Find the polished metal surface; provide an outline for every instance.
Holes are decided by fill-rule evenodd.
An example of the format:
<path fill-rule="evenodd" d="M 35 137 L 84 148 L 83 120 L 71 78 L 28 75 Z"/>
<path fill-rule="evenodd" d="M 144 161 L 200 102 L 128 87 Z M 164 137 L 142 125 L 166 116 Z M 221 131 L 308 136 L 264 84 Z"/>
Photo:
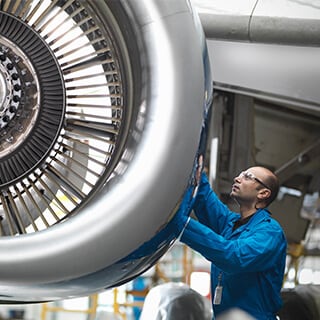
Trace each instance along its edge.
<path fill-rule="evenodd" d="M 320 49 L 315 47 L 291 46 L 227 41 L 209 40 L 207 42 L 210 60 L 216 62 L 212 67 L 213 80 L 217 89 L 240 93 L 259 98 L 276 103 L 290 105 L 292 109 L 299 110 L 315 115 L 319 115 L 320 105 L 320 98 L 318 86 L 320 79 L 320 67 L 318 60 Z"/>
<path fill-rule="evenodd" d="M 126 282 L 152 266 L 174 242 L 180 228 L 174 224 L 175 218 L 189 215 L 194 187 L 193 175 L 203 122 L 211 100 L 211 83 L 209 62 L 205 40 L 199 20 L 188 1 L 125 0 L 121 1 L 2 1 L 0 8 L 0 45 L 3 58 L 13 58 L 16 75 L 8 85 L 5 80 L 12 67 L 2 62 L 1 75 L 1 100 L 4 107 L 9 86 L 17 78 L 22 84 L 21 102 L 17 108 L 29 125 L 24 125 L 14 113 L 8 120 L 13 139 L 6 139 L 8 132 L 2 126 L 0 138 L 1 155 L 0 166 L 1 231 L 0 246 L 0 299 L 4 302 L 30 302 L 52 300 L 90 294 Z M 27 77 L 21 62 L 26 55 L 28 68 Z M 13 43 L 20 49 L 10 52 L 8 42 Z M 26 138 L 20 141 L 18 133 Z"/>
<path fill-rule="evenodd" d="M 234 41 L 241 41 L 265 43 L 296 45 L 317 46 L 320 44 L 320 27 L 319 23 L 320 13 L 320 7 L 318 2 L 314 0 L 304 0 L 300 1 L 288 0 L 245 0 L 241 1 L 233 0 L 217 0 L 213 1 L 203 0 L 192 0 L 192 4 L 194 5 L 200 16 L 207 38 Z"/>

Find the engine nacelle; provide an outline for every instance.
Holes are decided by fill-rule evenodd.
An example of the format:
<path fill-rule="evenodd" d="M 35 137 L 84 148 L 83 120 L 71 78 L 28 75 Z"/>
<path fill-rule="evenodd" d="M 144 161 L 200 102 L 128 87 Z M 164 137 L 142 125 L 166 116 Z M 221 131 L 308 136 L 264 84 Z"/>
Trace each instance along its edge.
<path fill-rule="evenodd" d="M 177 232 L 172 225 L 173 217 L 189 215 L 195 189 L 194 174 L 201 136 L 212 93 L 208 59 L 204 37 L 199 20 L 188 1 L 128 0 L 91 1 L 33 1 L 30 6 L 28 1 L 2 1 L 0 15 L 0 96 L 1 108 L 0 131 L 0 198 L 1 202 L 0 277 L 0 300 L 7 302 L 29 302 L 44 301 L 88 295 L 129 281 L 149 268 L 163 255 L 176 239 Z"/>

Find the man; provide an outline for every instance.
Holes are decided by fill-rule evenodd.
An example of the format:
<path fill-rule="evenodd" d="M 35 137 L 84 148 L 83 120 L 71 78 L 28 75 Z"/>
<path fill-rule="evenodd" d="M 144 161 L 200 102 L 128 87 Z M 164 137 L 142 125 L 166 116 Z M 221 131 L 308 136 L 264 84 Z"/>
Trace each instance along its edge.
<path fill-rule="evenodd" d="M 240 214 L 230 211 L 218 198 L 211 188 L 206 174 L 202 173 L 199 187 L 193 208 L 198 220 L 189 219 L 181 236 L 180 240 L 200 253 L 212 263 L 211 270 L 211 284 L 213 309 L 216 316 L 228 310 L 235 308 L 242 309 L 256 319 L 261 320 L 276 319 L 276 313 L 281 306 L 280 292 L 284 274 L 286 255 L 286 239 L 282 229 L 267 210 L 267 206 L 276 198 L 279 188 L 278 178 L 269 170 L 263 167 L 253 167 L 242 172 L 235 178 L 232 186 L 231 195 L 240 206 Z"/>

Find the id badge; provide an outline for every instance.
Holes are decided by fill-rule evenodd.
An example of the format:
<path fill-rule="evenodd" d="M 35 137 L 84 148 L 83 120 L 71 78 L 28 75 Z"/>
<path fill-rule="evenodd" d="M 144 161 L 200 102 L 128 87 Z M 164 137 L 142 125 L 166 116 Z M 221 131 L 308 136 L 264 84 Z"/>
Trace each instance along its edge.
<path fill-rule="evenodd" d="M 216 305 L 219 305 L 221 302 L 222 295 L 222 291 L 223 287 L 219 285 L 218 285 L 215 290 L 214 297 L 214 301 L 212 302 Z"/>

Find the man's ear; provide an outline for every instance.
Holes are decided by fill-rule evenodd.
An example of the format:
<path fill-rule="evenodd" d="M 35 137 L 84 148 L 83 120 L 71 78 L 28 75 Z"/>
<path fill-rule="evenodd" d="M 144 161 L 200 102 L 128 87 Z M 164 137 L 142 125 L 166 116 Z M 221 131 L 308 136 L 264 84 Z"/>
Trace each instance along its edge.
<path fill-rule="evenodd" d="M 264 188 L 260 190 L 259 191 L 257 195 L 257 198 L 261 201 L 262 201 L 270 197 L 271 193 L 271 191 L 269 189 L 265 188 Z"/>

